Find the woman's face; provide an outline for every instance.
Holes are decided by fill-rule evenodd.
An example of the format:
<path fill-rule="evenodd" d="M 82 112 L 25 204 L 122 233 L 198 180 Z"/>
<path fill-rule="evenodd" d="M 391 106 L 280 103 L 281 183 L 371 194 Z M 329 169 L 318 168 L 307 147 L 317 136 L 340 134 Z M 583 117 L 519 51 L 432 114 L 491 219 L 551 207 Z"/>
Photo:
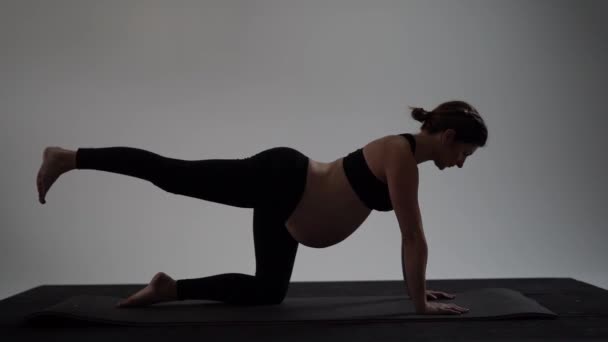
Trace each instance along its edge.
<path fill-rule="evenodd" d="M 472 155 L 477 150 L 477 146 L 469 143 L 465 143 L 454 141 L 455 131 L 451 129 L 448 129 L 441 134 L 440 141 L 442 147 L 439 160 L 438 161 L 438 167 L 442 170 L 447 167 L 457 166 L 462 168 L 468 156 Z"/>

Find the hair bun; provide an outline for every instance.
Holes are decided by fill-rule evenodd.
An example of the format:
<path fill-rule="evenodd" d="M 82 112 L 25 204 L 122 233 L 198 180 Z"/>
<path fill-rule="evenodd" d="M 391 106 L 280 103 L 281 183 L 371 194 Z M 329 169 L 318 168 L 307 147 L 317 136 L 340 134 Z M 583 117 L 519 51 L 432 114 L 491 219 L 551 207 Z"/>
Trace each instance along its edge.
<path fill-rule="evenodd" d="M 429 114 L 430 113 L 420 107 L 409 107 L 413 110 L 412 111 L 411 113 L 413 118 L 418 121 L 423 122 L 428 118 Z"/>

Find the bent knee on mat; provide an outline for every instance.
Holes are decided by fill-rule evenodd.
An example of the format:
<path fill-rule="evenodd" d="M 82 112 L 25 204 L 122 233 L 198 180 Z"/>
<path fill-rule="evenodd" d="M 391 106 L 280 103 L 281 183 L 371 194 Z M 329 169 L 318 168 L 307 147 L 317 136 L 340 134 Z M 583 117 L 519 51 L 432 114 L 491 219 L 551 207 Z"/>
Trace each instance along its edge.
<path fill-rule="evenodd" d="M 286 296 L 287 292 L 287 287 L 283 285 L 278 286 L 276 285 L 271 285 L 265 284 L 267 285 L 262 285 L 258 293 L 259 294 L 258 299 L 259 303 L 268 305 L 272 305 L 281 304 L 284 300 Z"/>

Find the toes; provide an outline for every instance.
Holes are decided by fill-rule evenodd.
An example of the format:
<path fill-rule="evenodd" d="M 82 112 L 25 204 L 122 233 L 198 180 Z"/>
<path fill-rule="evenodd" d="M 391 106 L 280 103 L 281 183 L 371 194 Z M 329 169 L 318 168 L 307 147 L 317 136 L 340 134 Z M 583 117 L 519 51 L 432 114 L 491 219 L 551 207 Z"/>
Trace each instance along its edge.
<path fill-rule="evenodd" d="M 116 305 L 118 307 L 127 307 L 132 306 L 134 305 L 136 301 L 133 300 L 133 296 L 130 297 L 125 299 L 120 300 Z"/>
<path fill-rule="evenodd" d="M 145 288 L 139 291 L 118 303 L 118 307 L 135 307 L 146 306 L 158 302 L 160 299 L 150 286 L 146 286 Z"/>
<path fill-rule="evenodd" d="M 45 192 L 45 190 L 43 184 L 43 176 L 41 172 L 39 172 L 36 179 L 36 183 L 39 196 L 39 200 L 42 204 L 44 202 Z"/>
<path fill-rule="evenodd" d="M 39 185 L 39 191 L 38 189 L 39 195 L 39 201 L 44 204 L 45 200 L 45 192 L 41 185 Z"/>
<path fill-rule="evenodd" d="M 125 299 L 120 301 L 116 304 L 116 307 L 128 307 L 132 305 L 132 303 L 129 299 Z"/>

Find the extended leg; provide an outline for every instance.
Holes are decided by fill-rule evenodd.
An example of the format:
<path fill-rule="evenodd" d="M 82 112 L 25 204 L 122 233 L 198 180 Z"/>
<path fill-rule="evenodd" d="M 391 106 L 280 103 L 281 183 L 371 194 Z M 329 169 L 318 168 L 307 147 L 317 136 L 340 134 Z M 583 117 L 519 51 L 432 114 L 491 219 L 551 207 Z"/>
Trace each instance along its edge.
<path fill-rule="evenodd" d="M 104 148 L 78 148 L 76 156 L 76 169 L 92 169 L 122 174 L 147 180 L 168 192 L 232 206 L 246 208 L 253 208 L 263 204 L 265 200 L 263 192 L 259 191 L 260 187 L 266 180 L 264 168 L 252 168 L 253 157 L 242 159 L 224 159 L 184 160 L 165 157 L 149 151 L 130 147 L 108 147 Z"/>

